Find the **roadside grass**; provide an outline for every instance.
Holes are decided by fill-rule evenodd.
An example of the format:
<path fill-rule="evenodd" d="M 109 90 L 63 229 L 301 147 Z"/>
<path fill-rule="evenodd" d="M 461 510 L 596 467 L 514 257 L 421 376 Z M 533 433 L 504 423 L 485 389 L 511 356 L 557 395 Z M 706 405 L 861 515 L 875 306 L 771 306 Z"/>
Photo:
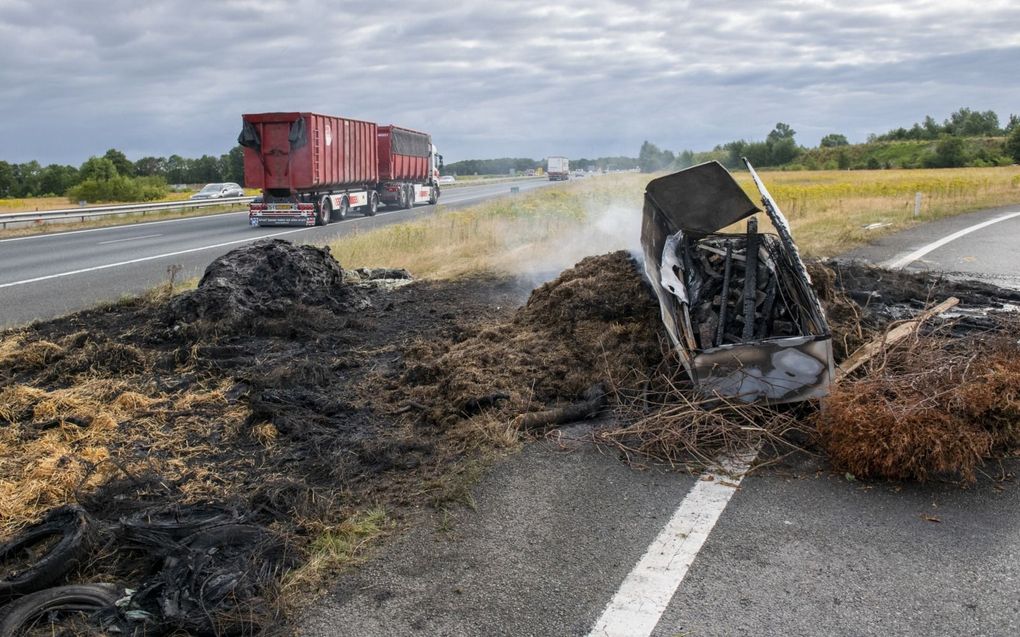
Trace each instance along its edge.
<path fill-rule="evenodd" d="M 1020 166 L 982 168 L 848 171 L 761 172 L 762 179 L 790 223 L 800 249 L 809 256 L 830 256 L 841 253 L 885 235 L 919 223 L 980 209 L 1020 203 Z M 736 173 L 737 180 L 754 201 L 758 201 L 757 192 L 748 173 Z M 920 217 L 914 218 L 915 193 L 921 193 Z M 871 224 L 889 224 L 870 230 L 865 228 Z"/>
<path fill-rule="evenodd" d="M 655 176 L 626 173 L 579 180 L 454 211 L 443 211 L 426 219 L 345 235 L 329 245 L 343 267 L 404 267 L 420 278 L 454 277 L 478 271 L 525 273 L 567 267 L 584 256 L 616 249 L 639 250 L 639 233 L 644 185 Z M 762 179 L 788 219 L 801 251 L 808 256 L 832 256 L 921 222 L 984 208 L 1020 203 L 1020 166 L 985 168 L 909 170 L 761 172 Z M 748 173 L 738 172 L 734 176 L 755 202 L 760 199 Z M 913 217 L 916 192 L 922 193 L 921 215 Z"/>
<path fill-rule="evenodd" d="M 313 532 L 315 536 L 307 548 L 307 558 L 301 566 L 287 574 L 282 583 L 282 592 L 285 600 L 292 604 L 300 604 L 306 594 L 323 592 L 336 574 L 345 568 L 361 563 L 365 558 L 371 545 L 380 538 L 394 529 L 395 525 L 380 507 L 356 513 L 338 524 L 322 526 Z"/>

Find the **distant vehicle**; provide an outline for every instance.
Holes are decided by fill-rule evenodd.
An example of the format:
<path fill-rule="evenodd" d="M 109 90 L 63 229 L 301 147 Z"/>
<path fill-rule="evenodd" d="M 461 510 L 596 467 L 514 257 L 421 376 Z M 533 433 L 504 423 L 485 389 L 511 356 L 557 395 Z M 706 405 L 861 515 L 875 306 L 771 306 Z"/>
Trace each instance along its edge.
<path fill-rule="evenodd" d="M 242 115 L 243 128 L 237 142 L 244 147 L 245 184 L 261 190 L 262 199 L 249 205 L 249 225 L 328 225 L 331 221 L 344 219 L 352 209 L 372 217 L 381 205 L 406 209 L 420 203 L 436 204 L 440 196 L 439 175 L 443 163 L 429 134 L 395 126 L 306 112 L 277 112 Z"/>
<path fill-rule="evenodd" d="M 552 181 L 569 179 L 569 161 L 567 157 L 557 156 L 551 156 L 547 158 L 548 172 L 548 179 Z"/>
<path fill-rule="evenodd" d="M 528 169 L 525 174 L 526 176 L 531 177 L 536 175 L 536 171 L 533 169 Z"/>
<path fill-rule="evenodd" d="M 439 177 L 438 182 L 440 184 L 451 184 L 456 182 L 455 176 L 450 175 L 446 175 L 448 176 L 443 176 Z"/>
<path fill-rule="evenodd" d="M 243 189 L 237 183 L 212 183 L 208 184 L 197 193 L 189 198 L 193 200 L 237 197 L 241 197 L 245 194 Z"/>

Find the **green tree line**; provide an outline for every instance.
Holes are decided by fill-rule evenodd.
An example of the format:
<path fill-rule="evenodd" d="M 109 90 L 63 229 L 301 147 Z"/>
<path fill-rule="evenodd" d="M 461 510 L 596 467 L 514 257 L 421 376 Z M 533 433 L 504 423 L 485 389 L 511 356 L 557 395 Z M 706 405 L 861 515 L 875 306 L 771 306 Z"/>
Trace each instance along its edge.
<path fill-rule="evenodd" d="M 40 196 L 67 196 L 73 201 L 84 200 L 92 202 L 145 200 L 162 197 L 167 192 L 167 184 L 192 184 L 225 181 L 243 184 L 243 150 L 238 146 L 219 157 L 205 155 L 195 159 L 172 155 L 168 157 L 144 157 L 132 162 L 118 149 L 109 149 L 104 155 L 91 157 L 80 166 L 53 164 L 42 166 L 36 161 L 13 163 L 0 160 L 0 198 L 22 198 Z"/>
<path fill-rule="evenodd" d="M 881 135 L 869 135 L 867 143 L 851 145 L 844 134 L 832 133 L 823 136 L 817 148 L 805 148 L 795 142 L 796 131 L 788 124 L 779 122 L 763 141 L 737 140 L 718 145 L 712 151 L 700 152 L 685 150 L 675 154 L 646 140 L 640 148 L 639 164 L 643 172 L 683 168 L 706 161 L 715 160 L 732 169 L 744 166 L 740 158 L 745 157 L 756 167 L 780 167 L 786 169 L 844 169 L 931 168 L 1006 165 L 1020 161 L 1020 116 L 1011 115 L 1001 128 L 995 111 L 977 111 L 964 107 L 954 112 L 940 124 L 930 116 L 908 128 L 898 128 Z"/>

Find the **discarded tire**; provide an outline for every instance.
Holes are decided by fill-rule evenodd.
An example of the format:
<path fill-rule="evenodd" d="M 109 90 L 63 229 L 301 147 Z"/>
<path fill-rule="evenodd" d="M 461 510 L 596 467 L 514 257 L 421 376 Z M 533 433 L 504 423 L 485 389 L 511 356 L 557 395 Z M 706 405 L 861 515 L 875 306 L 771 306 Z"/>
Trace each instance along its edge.
<path fill-rule="evenodd" d="M 71 615 L 91 615 L 113 606 L 120 596 L 118 588 L 109 584 L 90 584 L 61 586 L 38 591 L 15 601 L 0 611 L 0 637 L 13 637 L 24 635 L 38 621 L 48 622 L 65 620 Z M 54 634 L 74 634 L 73 628 L 69 631 L 54 631 Z"/>
<path fill-rule="evenodd" d="M 240 516 L 235 510 L 220 506 L 207 504 L 179 506 L 172 505 L 149 508 L 120 520 L 122 538 L 133 544 L 150 547 L 167 547 L 207 527 L 239 522 Z"/>
<path fill-rule="evenodd" d="M 80 554 L 88 523 L 85 511 L 80 507 L 73 505 L 65 505 L 49 511 L 41 522 L 29 528 L 17 537 L 0 547 L 0 601 L 13 597 L 41 590 L 59 579 L 71 569 Z"/>
<path fill-rule="evenodd" d="M 241 524 L 227 524 L 202 530 L 183 540 L 179 549 L 167 558 L 160 573 L 135 596 L 133 603 L 142 608 L 157 608 L 166 625 L 200 635 L 252 634 L 272 619 L 269 615 L 274 607 L 269 598 L 274 592 L 278 577 L 289 565 L 285 547 L 282 541 L 264 527 Z"/>

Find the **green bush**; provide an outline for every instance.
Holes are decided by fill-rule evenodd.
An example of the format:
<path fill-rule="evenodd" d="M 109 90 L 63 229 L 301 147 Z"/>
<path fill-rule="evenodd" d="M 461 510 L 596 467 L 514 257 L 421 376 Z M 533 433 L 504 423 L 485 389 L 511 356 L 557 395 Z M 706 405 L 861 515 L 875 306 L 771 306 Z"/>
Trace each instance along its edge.
<path fill-rule="evenodd" d="M 83 181 L 70 189 L 67 194 L 69 200 L 73 203 L 84 200 L 91 203 L 112 202 L 129 202 L 148 201 L 160 199 L 168 193 L 168 187 L 163 177 L 145 177 L 131 178 L 118 175 L 114 175 L 108 179 L 99 179 L 91 178 Z"/>

